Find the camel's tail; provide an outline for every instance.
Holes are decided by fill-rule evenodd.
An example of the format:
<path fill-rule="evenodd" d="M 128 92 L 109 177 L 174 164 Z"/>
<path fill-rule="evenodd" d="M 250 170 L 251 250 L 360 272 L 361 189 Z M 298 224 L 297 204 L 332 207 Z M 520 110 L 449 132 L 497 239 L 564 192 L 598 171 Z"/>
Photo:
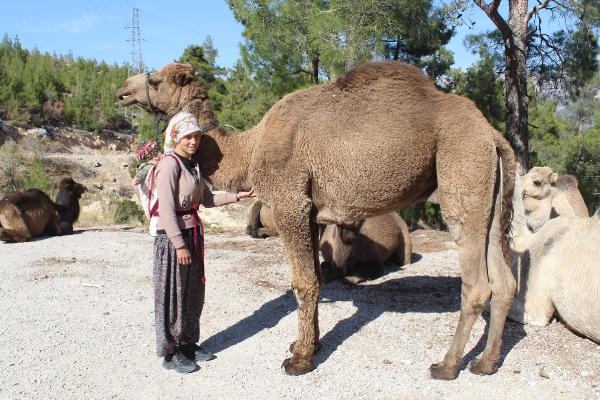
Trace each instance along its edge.
<path fill-rule="evenodd" d="M 502 249 L 505 260 L 509 263 L 511 232 L 511 228 L 513 212 L 512 200 L 516 174 L 516 161 L 513 149 L 510 144 L 497 130 L 494 137 L 497 151 L 501 160 L 502 174 L 500 175 L 502 180 L 502 194 L 500 224 L 502 233 Z"/>

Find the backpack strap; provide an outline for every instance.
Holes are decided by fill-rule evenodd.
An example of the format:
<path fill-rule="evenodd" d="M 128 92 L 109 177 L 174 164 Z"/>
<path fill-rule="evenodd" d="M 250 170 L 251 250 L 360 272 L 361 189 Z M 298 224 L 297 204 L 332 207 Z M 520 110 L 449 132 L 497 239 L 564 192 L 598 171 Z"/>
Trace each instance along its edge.
<path fill-rule="evenodd" d="M 158 198 L 150 210 L 150 205 L 152 195 L 152 191 L 154 183 L 154 171 L 156 164 L 151 171 L 152 175 L 149 190 L 148 206 L 150 217 L 159 215 L 158 210 Z M 178 157 L 172 154 L 169 154 L 165 156 L 168 157 L 174 158 L 178 166 L 178 172 L 177 176 L 179 181 L 181 173 L 181 162 Z"/>

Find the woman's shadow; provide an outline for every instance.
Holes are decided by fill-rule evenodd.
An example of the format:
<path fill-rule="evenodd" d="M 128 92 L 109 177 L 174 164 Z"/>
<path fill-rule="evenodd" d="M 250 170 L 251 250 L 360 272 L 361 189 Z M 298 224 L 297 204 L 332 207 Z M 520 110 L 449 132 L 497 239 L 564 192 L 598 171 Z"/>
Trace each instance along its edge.
<path fill-rule="evenodd" d="M 331 282 L 322 287 L 320 303 L 343 301 L 351 301 L 356 308 L 355 313 L 347 318 L 339 321 L 332 329 L 320 338 L 321 348 L 315 355 L 315 363 L 318 365 L 326 361 L 333 352 L 347 339 L 356 333 L 367 323 L 373 321 L 385 312 L 406 313 L 441 313 L 454 312 L 460 310 L 460 300 L 461 280 L 457 277 L 409 276 L 383 282 L 379 284 L 357 285 L 348 285 L 340 281 Z M 293 292 L 289 289 L 286 293 L 264 304 L 252 314 L 207 339 L 202 345 L 217 353 L 248 339 L 262 330 L 272 328 L 284 317 L 297 309 L 297 305 Z M 507 321 L 502 348 L 501 360 L 526 335 L 520 324 Z M 465 363 L 469 361 L 482 350 L 487 332 L 487 325 L 486 332 L 476 347 L 465 356 Z M 296 337 L 289 337 L 290 344 Z"/>

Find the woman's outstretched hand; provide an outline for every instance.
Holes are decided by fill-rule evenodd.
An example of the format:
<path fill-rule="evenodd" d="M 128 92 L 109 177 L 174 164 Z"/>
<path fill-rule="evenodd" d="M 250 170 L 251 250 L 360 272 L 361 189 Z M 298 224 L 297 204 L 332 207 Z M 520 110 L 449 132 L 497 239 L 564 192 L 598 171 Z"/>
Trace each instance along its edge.
<path fill-rule="evenodd" d="M 249 190 L 251 191 L 241 191 L 236 194 L 238 200 L 242 199 L 243 198 L 249 198 L 256 197 L 255 192 L 254 194 L 254 189 Z"/>

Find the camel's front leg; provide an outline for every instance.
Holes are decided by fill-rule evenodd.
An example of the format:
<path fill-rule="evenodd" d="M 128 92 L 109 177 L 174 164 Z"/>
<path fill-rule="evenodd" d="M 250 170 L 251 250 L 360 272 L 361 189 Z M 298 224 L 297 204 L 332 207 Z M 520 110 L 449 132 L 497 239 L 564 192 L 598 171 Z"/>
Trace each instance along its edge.
<path fill-rule="evenodd" d="M 291 200 L 285 203 L 285 209 L 279 208 L 274 209 L 276 223 L 292 269 L 292 285 L 298 304 L 298 336 L 293 349 L 293 356 L 285 360 L 282 366 L 285 372 L 290 375 L 300 375 L 312 371 L 315 367 L 313 355 L 319 345 L 318 305 L 321 281 L 320 267 L 318 261 L 318 232 L 317 225 L 311 219 L 312 203 L 306 198 L 304 201 L 295 203 Z"/>

